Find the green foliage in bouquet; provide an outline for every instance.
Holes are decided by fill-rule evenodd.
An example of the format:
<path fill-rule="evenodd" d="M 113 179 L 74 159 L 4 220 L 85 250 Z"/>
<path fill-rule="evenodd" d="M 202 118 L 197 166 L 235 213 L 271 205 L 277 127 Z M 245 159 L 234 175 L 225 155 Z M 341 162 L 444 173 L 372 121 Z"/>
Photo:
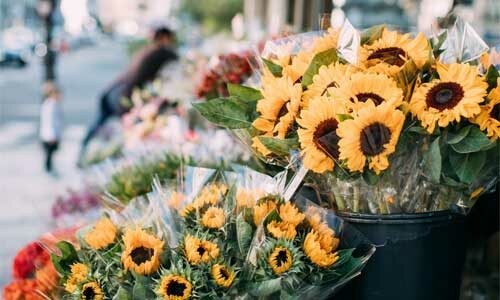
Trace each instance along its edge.
<path fill-rule="evenodd" d="M 162 182 L 175 179 L 177 175 L 178 168 L 183 164 L 190 163 L 177 156 L 169 154 L 165 154 L 159 159 L 141 158 L 139 161 L 132 165 L 128 166 L 122 168 L 111 176 L 110 181 L 106 184 L 105 189 L 111 195 L 125 204 L 138 196 L 144 195 L 151 192 L 153 177 L 156 175 Z"/>

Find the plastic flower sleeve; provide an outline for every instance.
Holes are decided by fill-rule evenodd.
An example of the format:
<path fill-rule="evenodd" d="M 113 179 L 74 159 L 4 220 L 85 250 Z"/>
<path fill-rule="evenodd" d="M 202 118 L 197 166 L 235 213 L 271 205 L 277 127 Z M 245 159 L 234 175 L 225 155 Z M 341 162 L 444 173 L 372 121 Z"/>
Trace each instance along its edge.
<path fill-rule="evenodd" d="M 447 35 L 441 48 L 443 51 L 440 56 L 440 61 L 443 63 L 458 63 L 456 62 L 465 63 L 470 62 L 479 58 L 484 52 L 488 51 L 488 46 L 482 39 L 477 32 L 473 29 L 471 25 L 460 18 L 457 18 L 454 25 L 449 29 L 447 29 Z"/>
<path fill-rule="evenodd" d="M 350 227 L 345 232 L 342 220 L 334 215 L 332 211 L 328 211 L 310 202 L 303 194 L 299 194 L 293 202 L 286 202 L 276 197 L 274 209 L 269 212 L 262 223 L 256 230 L 247 258 L 244 277 L 247 284 L 250 299 L 274 299 L 278 298 L 285 299 L 314 298 L 324 299 L 330 296 L 351 279 L 357 276 L 375 250 L 363 236 Z M 258 213 L 264 202 L 260 202 L 254 213 Z"/>

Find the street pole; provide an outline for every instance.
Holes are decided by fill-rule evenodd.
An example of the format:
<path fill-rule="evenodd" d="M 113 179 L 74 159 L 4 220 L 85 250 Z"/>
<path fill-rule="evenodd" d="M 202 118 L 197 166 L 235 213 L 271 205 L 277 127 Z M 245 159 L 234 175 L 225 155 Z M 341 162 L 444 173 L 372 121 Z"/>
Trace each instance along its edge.
<path fill-rule="evenodd" d="M 44 81 L 55 81 L 56 77 L 55 67 L 56 61 L 56 52 L 53 48 L 52 44 L 53 40 L 54 18 L 57 6 L 57 0 L 40 0 L 39 2 L 38 11 L 39 15 L 42 19 L 44 25 L 45 33 L 44 37 L 45 43 L 47 50 L 46 54 L 43 59 L 44 67 Z"/>

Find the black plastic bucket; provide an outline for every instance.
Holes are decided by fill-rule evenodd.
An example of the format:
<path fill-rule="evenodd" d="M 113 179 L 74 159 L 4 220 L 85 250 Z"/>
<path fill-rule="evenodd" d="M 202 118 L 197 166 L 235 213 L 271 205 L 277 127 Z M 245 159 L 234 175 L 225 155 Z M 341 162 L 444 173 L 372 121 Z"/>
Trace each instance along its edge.
<path fill-rule="evenodd" d="M 342 213 L 338 213 L 346 222 L 354 227 L 373 243 L 377 246 L 377 250 L 359 276 L 338 293 L 332 299 L 353 300 L 451 300 L 459 299 L 463 268 L 465 257 L 465 217 L 449 212 L 436 212 L 432 213 L 405 215 L 373 215 Z"/>

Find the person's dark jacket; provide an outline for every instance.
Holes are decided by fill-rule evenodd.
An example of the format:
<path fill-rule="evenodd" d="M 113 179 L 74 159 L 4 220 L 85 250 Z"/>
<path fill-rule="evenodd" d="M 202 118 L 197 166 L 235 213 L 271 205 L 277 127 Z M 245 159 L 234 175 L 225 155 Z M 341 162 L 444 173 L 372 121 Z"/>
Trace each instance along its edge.
<path fill-rule="evenodd" d="M 159 47 L 154 45 L 148 46 L 135 56 L 127 71 L 118 80 L 123 86 L 123 91 L 122 96 L 129 98 L 134 88 L 138 87 L 139 88 L 143 87 L 145 83 L 149 82 L 155 79 L 159 71 L 165 63 L 172 61 L 177 60 L 178 56 L 172 49 L 164 47 Z"/>

